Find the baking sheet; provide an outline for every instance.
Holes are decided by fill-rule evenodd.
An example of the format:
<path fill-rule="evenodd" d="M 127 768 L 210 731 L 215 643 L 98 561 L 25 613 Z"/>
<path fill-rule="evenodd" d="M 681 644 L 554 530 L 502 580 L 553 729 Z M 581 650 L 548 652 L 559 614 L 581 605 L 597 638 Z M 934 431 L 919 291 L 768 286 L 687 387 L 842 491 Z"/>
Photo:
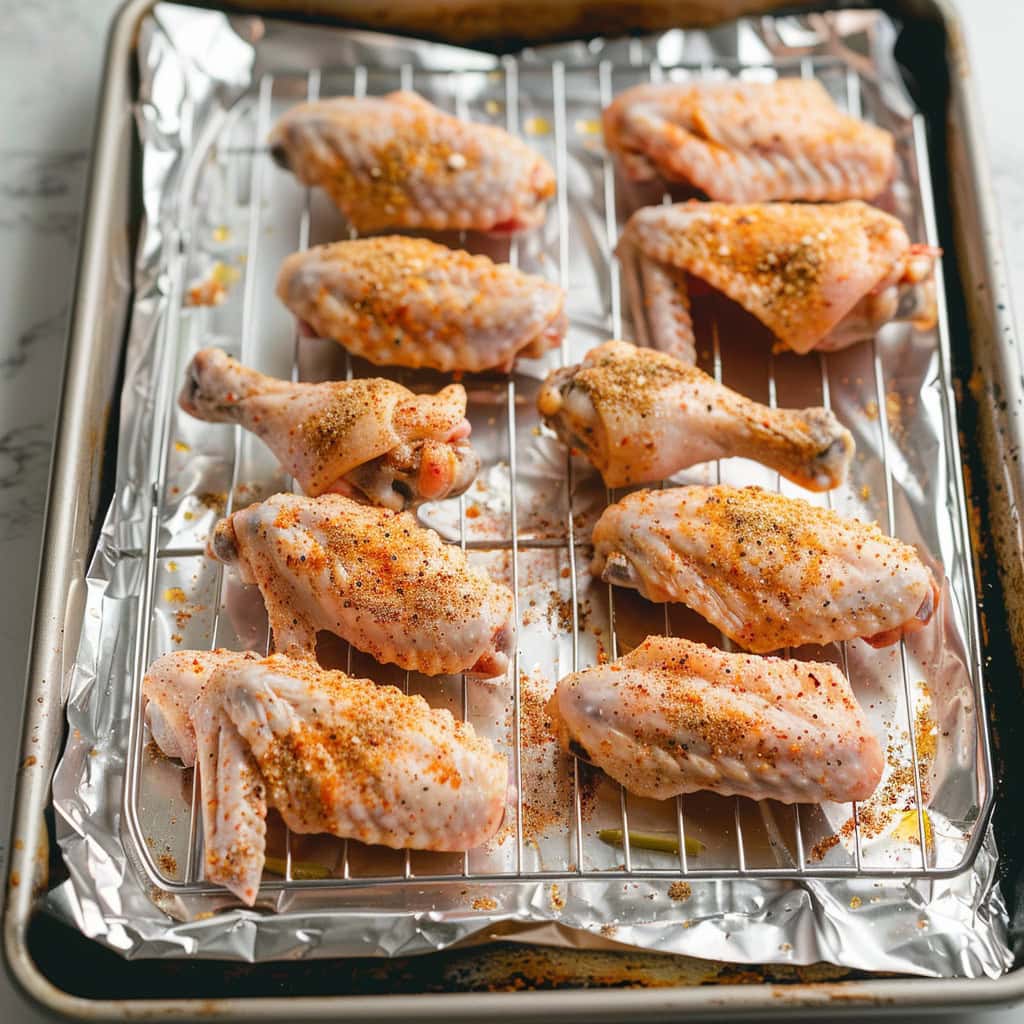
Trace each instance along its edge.
<path fill-rule="evenodd" d="M 579 943 L 613 942 L 742 962 L 834 962 L 859 968 L 943 975 L 998 974 L 1008 966 L 1004 910 L 993 882 L 995 852 L 986 838 L 971 869 L 953 878 L 772 881 L 738 876 L 753 871 L 876 870 L 940 870 L 958 866 L 982 837 L 978 824 L 988 785 L 979 734 L 978 670 L 969 553 L 965 544 L 941 333 L 892 324 L 877 342 L 818 361 L 777 354 L 750 320 L 715 304 L 696 311 L 702 364 L 754 398 L 804 406 L 827 395 L 859 445 L 851 481 L 832 498 L 841 511 L 894 524 L 896 534 L 920 546 L 947 577 L 942 619 L 906 646 L 877 652 L 855 642 L 845 651 L 851 679 L 888 746 L 891 770 L 881 798 L 859 811 L 857 849 L 850 806 L 793 809 L 697 795 L 681 806 L 687 834 L 705 843 L 687 879 L 664 856 L 631 850 L 631 869 L 663 877 L 616 878 L 624 853 L 597 841 L 596 829 L 628 822 L 634 828 L 674 829 L 679 807 L 621 797 L 618 787 L 584 769 L 579 783 L 542 728 L 540 708 L 556 677 L 665 629 L 716 643 L 717 637 L 683 609 L 662 610 L 622 591 L 614 595 L 616 631 L 609 630 L 609 591 L 586 574 L 588 526 L 608 498 L 583 464 L 568 470 L 564 450 L 536 424 L 532 397 L 545 371 L 613 335 L 633 336 L 609 253 L 622 222 L 641 197 L 616 188 L 596 125 L 602 101 L 651 74 L 728 74 L 811 74 L 897 134 L 902 176 L 886 202 L 921 240 L 929 228 L 919 183 L 920 131 L 891 63 L 892 26 L 878 13 L 752 22 L 720 29 L 531 51 L 512 62 L 452 48 L 160 5 L 141 34 L 139 124 L 146 222 L 140 243 L 115 495 L 89 576 L 86 623 L 70 684 L 71 737 L 54 785 L 61 843 L 72 878 L 48 897 L 51 908 L 130 956 L 190 955 L 249 959 L 424 952 L 518 921 L 539 941 L 551 941 L 550 921 L 579 930 Z M 518 785 L 500 841 L 460 858 L 398 854 L 320 839 L 292 839 L 291 862 L 328 862 L 338 878 L 312 884 L 271 880 L 259 905 L 277 914 L 230 909 L 231 897 L 193 877 L 201 839 L 189 825 L 193 776 L 152 751 L 138 725 L 140 671 L 166 649 L 219 645 L 262 649 L 267 637 L 259 598 L 198 553 L 218 515 L 289 485 L 268 453 L 253 438 L 191 420 L 172 406 L 182 369 L 196 348 L 216 342 L 265 372 L 288 377 L 295 355 L 304 380 L 344 374 L 349 367 L 336 345 L 294 341 L 294 324 L 271 294 L 279 259 L 295 248 L 348 234 L 335 212 L 268 161 L 262 143 L 272 118 L 307 95 L 385 91 L 410 86 L 447 110 L 517 129 L 557 167 L 561 187 L 544 229 L 513 244 L 448 238 L 563 282 L 569 289 L 570 334 L 564 351 L 520 366 L 514 379 L 467 379 L 474 441 L 485 460 L 480 482 L 464 499 L 424 509 L 423 519 L 510 581 L 515 567 L 521 625 L 518 685 L 410 678 L 409 688 L 468 716 L 505 747 L 521 733 Z M 746 461 L 732 460 L 679 475 L 679 481 L 779 484 L 775 475 Z M 194 284 L 221 281 L 226 301 L 214 307 L 187 305 Z M 917 784 L 923 789 L 932 842 L 915 842 Z M 356 654 L 352 670 L 384 681 L 407 682 Z M 912 745 L 935 753 L 909 772 Z M 409 386 L 436 387 L 429 375 L 402 374 Z M 569 491 L 575 540 L 571 561 L 566 527 Z M 347 667 L 341 647 L 323 656 Z"/>

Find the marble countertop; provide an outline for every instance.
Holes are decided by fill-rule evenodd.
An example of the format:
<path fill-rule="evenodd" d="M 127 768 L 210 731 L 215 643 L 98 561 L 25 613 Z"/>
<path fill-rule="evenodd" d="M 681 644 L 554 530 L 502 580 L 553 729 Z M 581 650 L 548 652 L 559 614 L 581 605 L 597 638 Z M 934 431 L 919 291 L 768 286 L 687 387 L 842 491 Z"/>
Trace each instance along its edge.
<path fill-rule="evenodd" d="M 0 720 L 0 751 L 5 751 L 4 781 L 13 774 L 20 731 L 20 713 L 49 462 L 77 253 L 77 240 L 106 30 L 121 0 L 0 0 L 0 223 L 0 566 L 0 644 L 7 668 L 1 682 L 10 710 Z M 1018 124 L 1022 74 L 1019 41 L 1024 33 L 1024 3 L 995 0 L 960 0 L 987 133 L 988 147 L 1013 295 L 1024 295 L 1024 138 Z M 22 1002 L 4 975 L 0 975 L 0 1019 L 11 1023 L 49 1019 Z M 0 843 L 6 842 L 12 786 L 0 785 Z M 984 1017 L 994 1023 L 1024 1022 L 1023 1009 Z"/>

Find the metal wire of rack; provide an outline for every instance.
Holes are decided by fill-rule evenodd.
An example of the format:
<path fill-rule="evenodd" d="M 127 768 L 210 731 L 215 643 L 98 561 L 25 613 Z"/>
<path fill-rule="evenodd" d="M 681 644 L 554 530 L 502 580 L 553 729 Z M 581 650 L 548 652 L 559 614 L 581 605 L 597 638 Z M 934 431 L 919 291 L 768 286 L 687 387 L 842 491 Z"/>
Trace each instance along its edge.
<path fill-rule="evenodd" d="M 977 733 L 976 816 L 960 862 L 933 864 L 920 758 L 915 736 L 914 705 L 906 641 L 900 641 L 898 660 L 913 780 L 916 851 L 892 864 L 866 862 L 859 807 L 852 805 L 851 860 L 847 863 L 816 862 L 807 852 L 800 807 L 793 808 L 792 843 L 773 844 L 776 864 L 752 863 L 744 823 L 748 801 L 734 797 L 731 824 L 734 855 L 727 860 L 695 862 L 687 852 L 687 815 L 683 797 L 676 798 L 668 815 L 678 841 L 678 858 L 668 866 L 639 862 L 630 840 L 630 798 L 620 786 L 617 799 L 622 864 L 589 866 L 581 764 L 572 758 L 567 838 L 572 860 L 558 869 L 527 863 L 524 827 L 523 704 L 519 643 L 514 651 L 511 672 L 514 856 L 498 869 L 475 869 L 467 852 L 446 872 L 414 870 L 412 856 L 405 851 L 395 872 L 353 874 L 347 840 L 336 873 L 328 878 L 295 878 L 293 870 L 293 836 L 285 831 L 283 877 L 266 877 L 261 892 L 267 896 L 295 890 L 381 885 L 646 879 L 745 878 L 784 879 L 872 877 L 941 878 L 957 874 L 971 861 L 983 836 L 991 799 L 992 767 L 985 722 L 976 624 L 971 613 L 965 616 Z M 149 845 L 141 802 L 146 737 L 140 683 L 152 656 L 158 561 L 201 557 L 202 545 L 167 543 L 163 531 L 174 417 L 173 388 L 185 333 L 179 322 L 199 224 L 191 199 L 213 151 L 228 161 L 248 160 L 246 269 L 240 316 L 240 359 L 247 362 L 257 309 L 256 263 L 264 235 L 262 221 L 269 163 L 261 143 L 269 130 L 276 87 L 301 81 L 305 99 L 322 96 L 329 68 L 305 72 L 266 72 L 229 119 L 217 119 L 197 142 L 180 190 L 180 218 L 167 274 L 171 314 L 165 323 L 155 372 L 160 378 L 150 463 L 148 515 L 143 542 L 120 553 L 142 565 L 133 659 L 134 687 L 124 805 L 126 826 L 148 879 L 162 891 L 178 894 L 220 893 L 203 878 L 201 811 L 196 775 L 191 776 L 185 863 L 180 873 L 161 866 Z M 509 536 L 479 539 L 468 536 L 466 496 L 458 499 L 457 541 L 467 552 L 507 552 L 517 622 L 522 622 L 520 564 L 524 552 L 550 550 L 567 559 L 571 672 L 581 668 L 581 610 L 577 571 L 587 538 L 581 537 L 573 503 L 579 471 L 571 455 L 565 455 L 563 537 L 520 536 L 517 505 L 519 381 L 515 373 L 493 387 L 504 390 Z M 502 90 L 505 127 L 523 135 L 520 99 L 522 80 L 529 79 L 531 96 L 548 97 L 558 191 L 551 212 L 557 231 L 555 280 L 570 289 L 570 188 L 568 92 L 584 77 L 602 107 L 611 100 L 619 66 L 606 59 L 587 66 L 557 62 L 542 67 L 508 57 L 488 73 Z M 836 60 L 795 59 L 759 69 L 735 64 L 660 66 L 638 44 L 630 49 L 630 71 L 654 76 L 763 72 L 774 74 L 845 74 L 845 102 L 851 112 L 860 113 L 860 79 Z M 602 152 L 599 195 L 608 300 L 606 336 L 621 337 L 625 321 L 619 268 L 613 254 L 621 202 L 612 160 Z M 351 92 L 357 96 L 398 87 L 412 89 L 427 79 L 443 83 L 456 115 L 470 117 L 464 71 L 426 71 L 405 65 L 386 76 L 377 68 L 350 69 Z M 944 387 L 947 457 L 957 506 L 954 524 L 964 551 L 969 550 L 950 387 L 948 324 L 939 273 L 938 355 Z M 888 533 L 897 533 L 896 498 L 886 406 L 885 370 L 876 341 L 871 350 Z M 921 186 L 920 201 L 928 245 L 937 243 L 923 122 L 914 118 L 910 151 Z M 296 248 L 310 246 L 315 222 L 313 196 L 306 189 L 295 233 Z M 237 493 L 244 437 L 235 427 L 226 512 L 230 512 Z M 215 646 L 222 635 L 224 569 L 217 565 L 211 638 Z M 611 658 L 618 657 L 616 595 L 611 585 L 600 590 L 606 602 Z M 831 408 L 834 388 L 828 355 L 817 355 L 821 404 Z M 717 324 L 711 326 L 711 371 L 722 382 L 723 358 Z M 471 718 L 471 683 L 461 677 L 459 701 L 463 718 Z M 775 356 L 768 358 L 768 400 L 778 402 Z M 293 339 L 292 379 L 300 377 L 300 338 Z M 519 244 L 513 239 L 503 257 L 515 265 L 519 260 Z M 851 673 L 846 644 L 837 651 L 845 674 Z M 558 355 L 562 366 L 572 361 L 567 341 Z M 664 632 L 672 633 L 670 609 L 664 606 Z M 250 137 L 238 146 L 234 135 L 243 127 Z M 353 361 L 345 356 L 345 376 L 353 377 Z M 820 499 L 833 507 L 831 492 Z"/>

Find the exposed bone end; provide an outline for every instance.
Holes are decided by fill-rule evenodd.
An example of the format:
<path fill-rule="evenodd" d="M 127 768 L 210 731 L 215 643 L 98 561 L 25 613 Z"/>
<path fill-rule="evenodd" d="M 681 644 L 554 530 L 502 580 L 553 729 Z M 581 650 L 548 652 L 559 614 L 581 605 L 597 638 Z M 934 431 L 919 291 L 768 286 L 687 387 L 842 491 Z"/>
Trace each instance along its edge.
<path fill-rule="evenodd" d="M 459 440 L 445 442 L 426 440 L 414 445 L 403 445 L 380 457 L 360 465 L 330 486 L 328 490 L 399 511 L 416 507 L 426 501 L 436 501 L 459 496 L 469 488 L 479 471 L 480 459 L 466 438 L 465 431 L 457 427 L 452 436 L 459 435 Z"/>
<path fill-rule="evenodd" d="M 620 553 L 616 552 L 608 555 L 601 563 L 600 556 L 596 555 L 591 567 L 591 572 L 599 576 L 605 583 L 641 590 L 641 577 L 630 560 Z"/>
<path fill-rule="evenodd" d="M 487 679 L 503 676 L 507 673 L 516 640 L 516 632 L 511 618 L 493 631 L 491 649 L 483 654 L 466 673 L 466 675 Z"/>
<path fill-rule="evenodd" d="M 803 484 L 810 489 L 824 491 L 840 485 L 846 478 L 855 450 L 855 443 L 851 432 L 842 426 L 831 411 L 821 408 L 808 408 L 800 413 L 810 429 L 814 441 L 821 446 L 812 459 L 810 478 Z"/>
<path fill-rule="evenodd" d="M 190 415 L 206 421 L 231 421 L 229 407 L 239 396 L 226 386 L 229 380 L 232 360 L 219 348 L 205 348 L 195 354 L 186 369 L 184 383 L 178 398 L 179 407 Z"/>
<path fill-rule="evenodd" d="M 538 358 L 560 345 L 568 329 L 568 319 L 563 307 L 559 306 L 558 310 L 541 331 L 537 333 L 529 343 L 521 349 L 516 355 L 526 358 Z"/>
<path fill-rule="evenodd" d="M 941 591 L 933 577 L 930 582 L 929 591 L 912 617 L 901 626 L 864 638 L 869 645 L 875 648 L 882 648 L 896 643 L 903 637 L 924 628 L 932 619 L 940 601 Z"/>
<path fill-rule="evenodd" d="M 290 171 L 291 169 L 289 154 L 287 146 L 281 138 L 271 139 L 270 150 L 270 155 L 275 164 L 283 170 Z"/>
<path fill-rule="evenodd" d="M 207 549 L 207 555 L 227 565 L 236 565 L 240 559 L 241 553 L 238 540 L 233 521 L 233 517 L 229 516 L 218 522 L 208 542 Z"/>
<path fill-rule="evenodd" d="M 302 319 L 298 312 L 308 306 L 305 301 L 308 296 L 316 294 L 320 283 L 320 275 L 318 264 L 320 257 L 320 249 L 301 250 L 291 254 L 282 261 L 275 283 L 275 293 L 282 302 L 295 312 L 300 321 L 300 332 L 302 329 Z"/>
<path fill-rule="evenodd" d="M 563 393 L 579 369 L 579 365 L 575 365 L 556 370 L 549 374 L 539 390 L 537 398 L 537 407 L 539 412 L 547 421 L 557 417 L 563 406 Z"/>

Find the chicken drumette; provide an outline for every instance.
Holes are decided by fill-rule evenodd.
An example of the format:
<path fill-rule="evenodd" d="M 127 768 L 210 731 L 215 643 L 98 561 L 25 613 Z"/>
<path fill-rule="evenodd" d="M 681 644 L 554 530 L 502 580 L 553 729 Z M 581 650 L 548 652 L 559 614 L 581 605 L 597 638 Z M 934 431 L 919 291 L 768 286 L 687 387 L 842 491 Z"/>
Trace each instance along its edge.
<path fill-rule="evenodd" d="M 913 548 L 882 533 L 879 528 L 802 501 L 752 487 L 694 486 L 634 492 L 605 510 L 592 532 L 595 552 L 590 571 L 610 583 L 631 587 L 654 602 L 679 602 L 691 607 L 743 648 L 760 653 L 808 643 L 822 644 L 859 637 L 880 648 L 929 623 L 940 597 L 936 582 Z"/>
<path fill-rule="evenodd" d="M 596 765 L 636 795 L 660 800 L 701 790 L 788 803 L 865 800 L 875 791 L 883 772 L 885 757 L 846 679 L 836 665 L 722 652 L 681 638 L 651 637 L 628 655 L 611 664 L 599 665 L 560 679 L 550 705 L 555 728 L 565 749 Z"/>
<path fill-rule="evenodd" d="M 822 205 L 776 203 L 740 206 L 718 203 L 690 203 L 642 208 L 629 219 L 619 246 L 639 337 L 651 345 L 692 363 L 694 355 L 693 331 L 689 316 L 687 274 L 726 295 L 764 323 L 784 345 L 801 355 L 813 349 L 835 350 L 873 336 L 882 325 L 897 317 L 925 327 L 934 321 L 935 301 L 932 273 L 937 250 L 911 243 L 899 220 L 860 201 Z"/>
<path fill-rule="evenodd" d="M 385 236 L 324 245 L 291 255 L 281 267 L 276 294 L 315 335 L 336 340 L 349 351 L 378 365 L 434 368 L 443 371 L 510 370 L 517 356 L 538 356 L 559 344 L 567 327 L 562 289 L 542 278 L 526 274 L 507 264 L 496 264 L 484 256 L 448 248 L 425 239 Z"/>
<path fill-rule="evenodd" d="M 397 510 L 463 493 L 475 477 L 480 462 L 468 441 L 470 426 L 465 418 L 466 392 L 460 384 L 449 385 L 436 395 L 416 395 L 394 381 L 377 378 L 321 383 L 295 383 L 275 379 L 244 367 L 217 348 L 198 351 L 188 367 L 179 405 L 189 414 L 205 421 L 236 423 L 258 435 L 310 497 L 333 490 Z"/>
<path fill-rule="evenodd" d="M 871 199 L 885 189 L 895 168 L 893 138 L 889 133 L 840 111 L 819 82 L 787 78 L 768 83 L 730 80 L 650 83 L 638 85 L 621 93 L 603 113 L 606 145 L 619 155 L 627 175 L 635 180 L 662 179 L 688 183 L 716 200 L 738 203 L 778 199 L 824 200 Z"/>
<path fill-rule="evenodd" d="M 583 363 L 552 372 L 538 394 L 538 409 L 567 445 L 580 449 L 601 472 L 607 487 L 620 487 L 660 480 L 697 463 L 737 455 L 761 462 L 799 484 L 813 490 L 825 490 L 842 483 L 854 450 L 853 438 L 830 411 L 817 407 L 799 411 L 772 409 L 752 401 L 722 385 L 696 367 L 662 353 L 620 341 L 610 341 L 589 351 Z"/>
<path fill-rule="evenodd" d="M 301 104 L 288 111 L 278 122 L 269 137 L 273 158 L 308 186 L 322 186 L 357 231 L 365 233 L 394 228 L 474 230 L 496 234 L 512 234 L 543 223 L 546 203 L 555 193 L 555 175 L 545 160 L 521 141 L 498 127 L 463 121 L 445 113 L 411 92 L 396 92 L 386 96 L 361 98 L 340 97 Z"/>
<path fill-rule="evenodd" d="M 273 655 L 266 658 L 219 650 L 174 652 L 153 663 L 143 682 L 147 717 L 157 745 L 168 755 L 198 767 L 202 801 L 206 878 L 227 887 L 249 906 L 255 903 L 264 862 L 267 807 L 274 807 L 294 833 L 325 833 L 400 849 L 462 851 L 483 843 L 497 831 L 503 817 L 508 775 L 507 760 L 468 724 L 455 721 L 449 711 L 431 709 L 422 697 L 406 695 L 396 688 L 320 668 L 313 660 Z"/>
<path fill-rule="evenodd" d="M 511 592 L 468 563 L 462 549 L 444 543 L 434 531 L 420 527 L 411 514 L 361 505 L 340 495 L 326 494 L 314 499 L 290 494 L 279 494 L 235 513 L 217 523 L 207 553 L 238 570 L 244 582 L 258 584 L 266 605 L 276 651 L 301 656 L 313 653 L 318 629 L 334 633 L 380 661 L 432 675 L 463 672 L 487 678 L 505 673 L 515 635 Z"/>

